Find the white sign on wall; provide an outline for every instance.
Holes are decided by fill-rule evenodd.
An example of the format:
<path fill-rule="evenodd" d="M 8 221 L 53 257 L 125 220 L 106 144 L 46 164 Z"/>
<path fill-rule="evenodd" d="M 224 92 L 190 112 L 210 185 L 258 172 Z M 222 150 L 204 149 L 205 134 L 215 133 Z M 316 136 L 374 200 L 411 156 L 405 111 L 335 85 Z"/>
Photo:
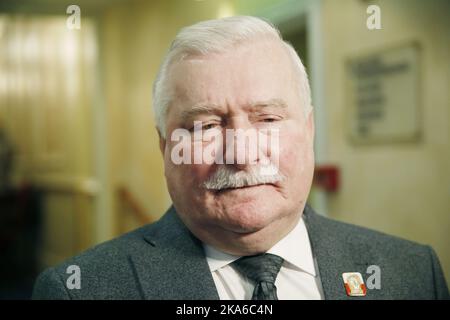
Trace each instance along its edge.
<path fill-rule="evenodd" d="M 416 141 L 420 133 L 419 103 L 420 99 L 419 67 L 419 49 L 416 44 L 408 45 L 351 59 L 347 65 L 347 95 L 348 127 L 351 139 L 354 143 L 385 143 L 403 141 Z"/>

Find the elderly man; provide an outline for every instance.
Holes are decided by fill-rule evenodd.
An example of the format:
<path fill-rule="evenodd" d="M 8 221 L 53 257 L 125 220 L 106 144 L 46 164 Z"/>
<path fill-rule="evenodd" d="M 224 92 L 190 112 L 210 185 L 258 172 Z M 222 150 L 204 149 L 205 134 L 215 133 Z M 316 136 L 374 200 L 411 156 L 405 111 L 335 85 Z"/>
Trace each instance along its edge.
<path fill-rule="evenodd" d="M 166 56 L 154 85 L 153 101 L 168 187 L 173 205 L 159 221 L 96 247 L 56 267 L 48 269 L 37 279 L 33 298 L 82 299 L 346 299 L 443 299 L 448 298 L 448 289 L 436 255 L 431 248 L 365 229 L 330 220 L 316 214 L 306 203 L 312 180 L 314 165 L 313 143 L 314 126 L 308 79 L 301 60 L 291 46 L 282 40 L 277 30 L 265 21 L 252 17 L 234 17 L 201 22 L 180 31 Z M 79 288 L 70 289 L 66 269 L 72 265 L 78 266 L 81 273 Z M 246 144 L 237 143 L 240 133 L 258 132 L 257 140 L 245 135 Z M 259 143 L 267 136 L 274 137 L 270 144 Z M 251 147 L 256 145 L 256 152 L 250 152 Z M 213 141 L 220 141 L 209 148 Z"/>

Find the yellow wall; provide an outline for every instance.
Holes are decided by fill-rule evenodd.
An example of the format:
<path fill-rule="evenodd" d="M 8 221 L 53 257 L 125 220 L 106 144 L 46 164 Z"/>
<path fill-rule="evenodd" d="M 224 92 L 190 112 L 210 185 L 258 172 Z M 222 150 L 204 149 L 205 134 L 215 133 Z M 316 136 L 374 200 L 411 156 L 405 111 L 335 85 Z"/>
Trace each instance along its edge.
<path fill-rule="evenodd" d="M 322 13 L 324 44 L 325 93 L 327 118 L 327 153 L 330 162 L 338 165 L 342 171 L 342 188 L 338 193 L 329 197 L 329 215 L 341 220 L 373 228 L 416 241 L 432 245 L 439 255 L 448 279 L 450 279 L 450 111 L 449 105 L 450 72 L 450 40 L 450 2 L 443 0 L 423 1 L 419 0 L 399 1 L 373 1 L 381 7 L 382 30 L 369 31 L 365 26 L 367 2 L 352 0 L 338 1 L 328 0 L 323 3 Z M 376 51 L 413 40 L 421 45 L 421 120 L 422 136 L 419 142 L 355 146 L 351 144 L 343 124 L 347 114 L 346 107 L 344 61 L 360 52 Z"/>
<path fill-rule="evenodd" d="M 95 55 L 89 55 L 95 46 L 92 26 L 87 20 L 82 31 L 76 33 L 68 30 L 65 25 L 65 18 L 48 16 L 34 17 L 1 15 L 0 20 L 1 27 L 0 34 L 0 74 L 1 78 L 0 95 L 0 119 L 8 137 L 12 140 L 15 153 L 13 179 L 16 185 L 30 184 L 39 189 L 42 195 L 42 215 L 43 222 L 41 256 L 43 265 L 54 264 L 91 246 L 95 241 L 94 237 L 93 220 L 98 186 L 93 163 L 93 142 L 91 85 L 89 73 L 95 62 Z"/>

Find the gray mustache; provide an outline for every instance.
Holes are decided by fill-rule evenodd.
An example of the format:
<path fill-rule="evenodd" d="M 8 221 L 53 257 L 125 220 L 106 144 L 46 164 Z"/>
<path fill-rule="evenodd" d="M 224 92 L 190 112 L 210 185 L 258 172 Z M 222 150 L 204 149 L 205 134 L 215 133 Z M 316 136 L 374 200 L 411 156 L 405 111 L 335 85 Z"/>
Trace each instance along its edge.
<path fill-rule="evenodd" d="M 285 178 L 278 170 L 278 169 L 274 164 L 270 164 L 267 166 L 260 166 L 250 167 L 250 169 L 245 171 L 236 171 L 227 166 L 220 166 L 217 170 L 208 180 L 203 183 L 203 187 L 209 190 L 219 190 L 231 188 L 238 188 L 263 184 L 277 183 L 284 180 Z"/>

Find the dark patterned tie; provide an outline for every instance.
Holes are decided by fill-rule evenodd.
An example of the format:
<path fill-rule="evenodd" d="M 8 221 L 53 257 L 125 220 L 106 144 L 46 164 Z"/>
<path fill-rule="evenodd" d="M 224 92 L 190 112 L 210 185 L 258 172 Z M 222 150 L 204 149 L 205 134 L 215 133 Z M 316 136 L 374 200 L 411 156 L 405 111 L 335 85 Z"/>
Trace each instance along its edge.
<path fill-rule="evenodd" d="M 237 271 L 251 280 L 256 284 L 252 296 L 252 300 L 278 300 L 275 283 L 276 278 L 283 262 L 282 258 L 276 255 L 266 253 L 258 255 L 242 257 L 233 263 L 233 265 Z"/>

